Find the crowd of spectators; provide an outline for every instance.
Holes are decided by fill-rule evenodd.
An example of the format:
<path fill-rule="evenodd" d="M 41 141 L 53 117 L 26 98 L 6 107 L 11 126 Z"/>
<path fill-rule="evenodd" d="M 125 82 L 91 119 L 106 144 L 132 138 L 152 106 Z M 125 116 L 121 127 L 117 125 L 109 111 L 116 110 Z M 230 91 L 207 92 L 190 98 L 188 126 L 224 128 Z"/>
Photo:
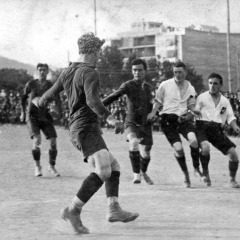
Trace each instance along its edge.
<path fill-rule="evenodd" d="M 21 104 L 21 92 L 10 90 L 12 91 L 6 92 L 3 88 L 0 93 L 0 124 L 10 123 L 11 124 L 20 124 Z M 126 114 L 126 97 L 124 96 L 119 99 L 112 104 L 108 106 L 108 110 L 119 120 L 121 120 L 124 122 Z M 61 119 L 55 119 L 55 124 L 62 126 L 68 130 L 68 125 L 69 111 L 67 99 L 65 93 L 61 94 L 61 95 L 61 104 L 62 108 Z M 232 106 L 235 116 L 236 116 L 238 125 L 240 126 L 240 93 L 233 93 L 225 92 L 222 94 L 228 98 Z M 230 136 L 238 136 L 231 129 L 227 124 L 225 128 L 226 133 Z M 161 127 L 159 123 L 159 118 L 153 125 L 153 131 L 161 131 Z M 101 121 L 101 126 L 107 128 L 111 128 L 103 118 Z M 111 89 L 102 94 L 102 98 L 103 98 L 111 93 Z"/>

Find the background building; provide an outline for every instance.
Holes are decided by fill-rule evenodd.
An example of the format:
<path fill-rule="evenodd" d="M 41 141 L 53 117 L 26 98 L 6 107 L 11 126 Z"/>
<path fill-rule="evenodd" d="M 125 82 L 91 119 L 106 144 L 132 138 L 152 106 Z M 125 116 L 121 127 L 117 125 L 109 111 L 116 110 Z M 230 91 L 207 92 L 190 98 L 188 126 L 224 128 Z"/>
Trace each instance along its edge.
<path fill-rule="evenodd" d="M 143 58 L 147 60 L 152 58 L 156 58 L 161 62 L 165 60 L 173 62 L 180 60 L 193 65 L 199 74 L 201 74 L 206 81 L 210 72 L 217 72 L 223 76 L 224 80 L 224 85 L 223 90 L 228 91 L 227 53 L 226 40 L 226 33 L 220 33 L 216 27 L 203 25 L 195 26 L 191 26 L 188 28 L 177 28 L 163 25 L 162 23 L 156 22 L 140 22 L 131 24 L 131 31 L 119 33 L 117 38 L 111 40 L 111 45 L 116 45 L 120 49 L 124 56 L 124 61 L 127 61 L 131 54 L 135 53 L 137 57 Z M 233 92 L 240 88 L 237 77 L 238 75 L 237 71 L 238 53 L 240 50 L 240 33 L 235 33 L 230 35 L 231 67 L 232 82 L 231 83 Z"/>

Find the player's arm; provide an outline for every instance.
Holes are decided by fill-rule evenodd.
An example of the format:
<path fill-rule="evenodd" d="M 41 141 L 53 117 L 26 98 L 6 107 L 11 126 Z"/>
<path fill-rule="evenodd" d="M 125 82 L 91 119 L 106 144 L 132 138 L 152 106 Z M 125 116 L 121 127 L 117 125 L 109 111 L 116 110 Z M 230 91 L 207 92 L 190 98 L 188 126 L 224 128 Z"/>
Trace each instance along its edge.
<path fill-rule="evenodd" d="M 108 96 L 102 100 L 103 105 L 106 106 L 110 105 L 112 103 L 117 100 L 117 99 L 121 97 L 125 94 L 126 94 L 126 83 L 123 83 L 116 91 L 112 93 Z"/>
<path fill-rule="evenodd" d="M 21 122 L 25 122 L 26 118 L 26 103 L 28 98 L 28 94 L 30 93 L 29 83 L 28 82 L 25 86 L 25 87 L 23 91 L 23 93 L 21 97 L 21 111 L 20 120 Z"/>
<path fill-rule="evenodd" d="M 59 97 L 59 93 L 64 90 L 63 85 L 62 87 L 62 82 L 63 72 L 53 86 L 44 93 L 41 97 L 37 97 L 32 100 L 32 101 L 37 107 L 42 108 L 46 107 L 49 101 L 54 100 L 58 95 Z M 60 99 L 59 100 L 60 102 Z"/>
<path fill-rule="evenodd" d="M 100 98 L 100 93 L 99 88 L 100 90 L 99 83 L 99 75 L 96 70 L 92 72 L 90 72 L 84 77 L 86 77 L 84 83 L 84 90 L 86 97 L 86 102 L 89 107 L 100 117 L 102 118 L 106 118 L 107 121 L 111 126 L 115 126 L 115 133 L 123 133 L 124 129 L 123 123 L 114 118 L 111 114 L 104 106 Z"/>
<path fill-rule="evenodd" d="M 235 132 L 239 134 L 240 133 L 240 129 L 238 125 L 237 126 L 236 118 L 235 116 L 232 108 L 230 102 L 228 102 L 227 111 L 227 121 L 229 125 Z"/>
<path fill-rule="evenodd" d="M 194 116 L 198 118 L 201 118 L 202 116 L 200 109 L 199 100 L 196 100 L 195 96 L 196 96 L 195 90 L 193 88 L 192 93 L 188 99 L 187 102 L 188 108 L 191 112 L 193 115 Z M 191 116 L 188 117 L 191 118 Z"/>
<path fill-rule="evenodd" d="M 160 107 L 162 107 L 163 103 L 164 93 L 164 89 L 162 84 L 161 83 L 156 93 L 156 97 L 153 100 L 153 107 L 151 113 L 148 114 L 147 119 L 149 121 L 154 121 L 156 117 L 156 115 Z"/>

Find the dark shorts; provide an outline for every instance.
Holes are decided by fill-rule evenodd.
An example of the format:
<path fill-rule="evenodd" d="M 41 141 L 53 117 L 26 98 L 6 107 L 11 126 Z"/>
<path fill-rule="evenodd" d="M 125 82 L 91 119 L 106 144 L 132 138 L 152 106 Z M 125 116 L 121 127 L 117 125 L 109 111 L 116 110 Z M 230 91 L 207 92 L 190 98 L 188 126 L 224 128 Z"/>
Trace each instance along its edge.
<path fill-rule="evenodd" d="M 161 117 L 161 128 L 170 144 L 172 145 L 177 142 L 182 142 L 181 139 L 180 134 L 186 139 L 188 140 L 188 136 L 187 138 L 188 133 L 192 132 L 195 133 L 195 127 L 192 122 L 187 121 L 182 123 L 179 123 L 178 120 L 178 116 L 174 114 L 162 114 Z"/>
<path fill-rule="evenodd" d="M 225 155 L 226 155 L 229 149 L 233 147 L 235 148 L 236 146 L 225 134 L 222 127 L 221 128 L 221 124 L 216 123 L 212 122 L 202 121 L 196 121 L 196 133 L 199 144 L 200 143 L 204 141 L 207 141 L 211 143 L 211 144 Z"/>
<path fill-rule="evenodd" d="M 140 140 L 140 144 L 145 145 L 153 145 L 152 127 L 151 124 L 140 125 L 140 126 L 137 125 L 133 123 L 126 122 L 125 125 L 125 133 L 128 134 L 133 132 L 134 133 L 135 133 Z"/>
<path fill-rule="evenodd" d="M 72 143 L 78 150 L 82 152 L 84 160 L 84 162 L 87 162 L 87 158 L 94 153 L 103 149 L 107 149 L 106 143 L 102 137 L 102 132 L 100 128 L 96 128 L 92 129 L 91 128 L 90 126 L 89 129 L 77 131 L 78 130 L 69 132 L 70 139 Z"/>
<path fill-rule="evenodd" d="M 44 120 L 40 120 L 36 118 L 32 118 L 30 117 L 27 121 L 27 125 L 29 130 L 30 136 L 33 140 L 34 135 L 36 135 L 40 134 L 40 130 L 42 131 L 46 138 L 47 139 L 53 138 L 57 138 L 57 134 L 54 126 L 52 121 Z"/>

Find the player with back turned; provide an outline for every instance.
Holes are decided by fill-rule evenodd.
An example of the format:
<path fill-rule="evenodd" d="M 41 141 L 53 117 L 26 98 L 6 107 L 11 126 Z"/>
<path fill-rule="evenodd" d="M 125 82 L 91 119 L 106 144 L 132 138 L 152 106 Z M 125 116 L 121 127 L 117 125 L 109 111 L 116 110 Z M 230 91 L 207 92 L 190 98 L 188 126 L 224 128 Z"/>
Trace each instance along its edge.
<path fill-rule="evenodd" d="M 107 220 L 110 222 L 127 222 L 135 220 L 140 215 L 122 210 L 118 202 L 118 198 L 120 174 L 120 166 L 118 162 L 109 151 L 103 138 L 99 123 L 99 117 L 107 118 L 108 123 L 115 127 L 115 133 L 122 133 L 124 128 L 122 123 L 114 118 L 110 113 L 103 105 L 100 98 L 99 72 L 95 69 L 100 55 L 100 51 L 104 41 L 94 36 L 93 32 L 82 35 L 78 40 L 79 54 L 80 56 L 78 62 L 74 62 L 62 73 L 57 81 L 52 88 L 45 93 L 40 99 L 34 99 L 35 104 L 41 108 L 45 106 L 50 99 L 62 91 L 65 90 L 69 105 L 70 111 L 70 139 L 74 146 L 82 153 L 84 161 L 92 165 L 95 168 L 83 182 L 80 188 L 70 204 L 61 210 L 61 217 L 65 220 L 72 226 L 75 232 L 80 233 L 89 233 L 89 231 L 82 223 L 80 216 L 83 207 L 105 182 L 106 195 L 108 203 Z"/>

